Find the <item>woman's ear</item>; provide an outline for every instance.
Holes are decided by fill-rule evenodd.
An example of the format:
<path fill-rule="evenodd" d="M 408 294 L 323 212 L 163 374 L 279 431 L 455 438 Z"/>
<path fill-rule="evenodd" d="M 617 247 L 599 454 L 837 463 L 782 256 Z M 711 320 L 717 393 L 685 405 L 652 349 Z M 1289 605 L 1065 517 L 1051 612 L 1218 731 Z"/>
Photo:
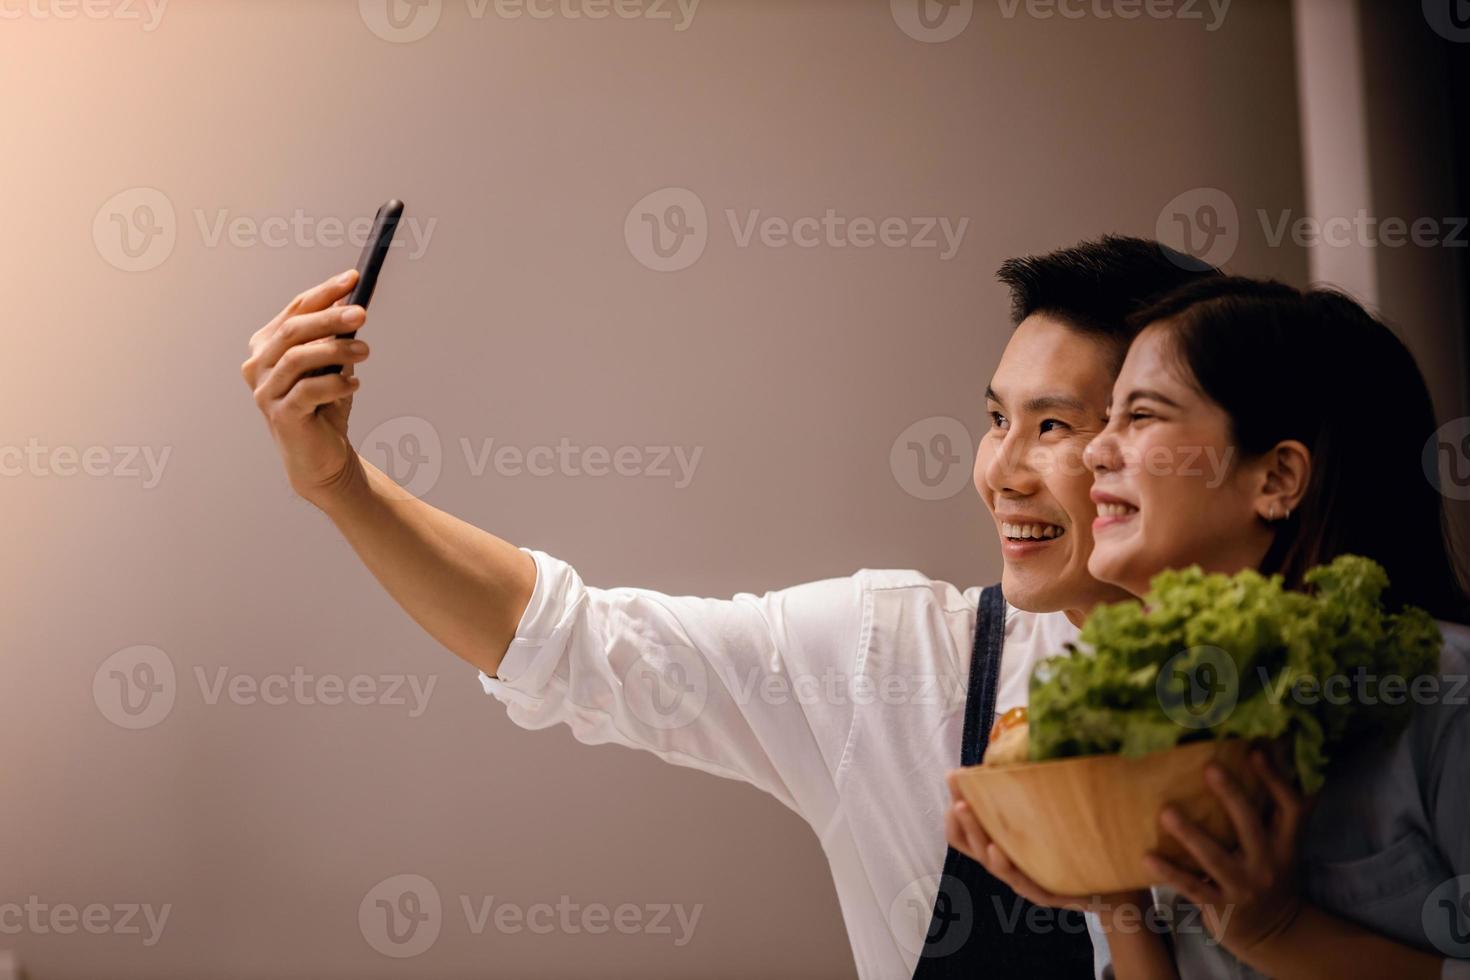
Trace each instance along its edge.
<path fill-rule="evenodd" d="M 1269 522 L 1279 521 L 1289 517 L 1306 494 L 1311 475 L 1311 453 L 1304 444 L 1295 440 L 1283 440 L 1262 456 L 1262 480 L 1255 504 L 1256 511 L 1261 518 Z"/>

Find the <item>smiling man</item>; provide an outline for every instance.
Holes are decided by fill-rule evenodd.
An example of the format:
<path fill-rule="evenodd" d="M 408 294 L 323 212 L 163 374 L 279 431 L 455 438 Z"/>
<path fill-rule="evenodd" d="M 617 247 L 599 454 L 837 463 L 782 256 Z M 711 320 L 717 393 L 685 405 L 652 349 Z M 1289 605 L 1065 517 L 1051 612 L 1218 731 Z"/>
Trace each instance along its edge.
<path fill-rule="evenodd" d="M 352 290 L 353 272 L 307 290 L 255 334 L 242 372 L 277 442 L 293 489 L 325 512 L 395 600 L 442 644 L 480 670 L 482 685 L 524 729 L 565 724 L 580 741 L 645 749 L 670 762 L 754 784 L 799 814 L 817 835 L 828 858 L 860 977 L 1087 977 L 1093 957 L 1081 918 L 1028 906 L 977 864 L 946 848 L 943 821 L 949 798 L 943 774 L 957 764 L 978 762 L 993 716 L 1026 703 L 1030 667 L 1072 639 L 1091 606 L 1122 595 L 1087 575 L 1094 511 L 1081 450 L 1102 425 L 1107 396 L 1129 341 L 1125 316 L 1148 300 L 1200 275 L 1186 258 L 1143 239 L 1107 238 L 1040 257 L 1011 260 L 998 273 L 1012 293 L 1014 332 L 986 392 L 989 422 L 977 455 L 974 481 L 1002 536 L 1002 585 L 964 590 L 910 570 L 872 570 L 766 593 L 713 599 L 586 585 L 572 566 L 542 551 L 520 548 L 407 495 L 351 448 L 346 425 L 366 347 L 334 336 L 361 327 L 364 311 L 332 304 Z M 346 365 L 342 374 L 312 374 L 329 363 Z"/>

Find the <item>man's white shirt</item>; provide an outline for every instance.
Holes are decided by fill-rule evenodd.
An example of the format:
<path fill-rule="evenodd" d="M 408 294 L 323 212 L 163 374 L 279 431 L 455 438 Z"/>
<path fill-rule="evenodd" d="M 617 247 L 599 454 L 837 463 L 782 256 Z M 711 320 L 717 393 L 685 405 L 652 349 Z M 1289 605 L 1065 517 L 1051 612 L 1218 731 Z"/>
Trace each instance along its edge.
<path fill-rule="evenodd" d="M 776 797 L 813 827 L 828 858 L 859 975 L 865 980 L 911 976 L 924 943 L 946 851 L 942 818 L 949 801 L 943 774 L 958 764 L 980 587 L 960 590 L 912 570 L 871 570 L 756 595 L 742 592 L 729 599 L 676 596 L 630 587 L 603 589 L 587 586 L 569 564 L 540 551 L 526 549 L 538 567 L 534 592 L 496 677 L 480 674 L 485 690 L 506 704 L 512 722 L 530 730 L 563 723 L 585 744 L 615 743 L 652 752 L 666 761 L 753 784 Z M 1030 614 L 1008 606 L 996 714 L 1026 703 L 1030 672 L 1037 661 L 1060 652 L 1079 632 L 1062 613 Z"/>

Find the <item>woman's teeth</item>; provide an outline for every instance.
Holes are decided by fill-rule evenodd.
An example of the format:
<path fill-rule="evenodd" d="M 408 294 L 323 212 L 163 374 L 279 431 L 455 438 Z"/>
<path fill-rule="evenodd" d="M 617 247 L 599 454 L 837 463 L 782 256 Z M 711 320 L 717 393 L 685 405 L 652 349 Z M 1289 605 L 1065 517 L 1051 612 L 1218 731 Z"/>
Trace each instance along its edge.
<path fill-rule="evenodd" d="M 1124 503 L 1108 502 L 1097 504 L 1097 511 L 1098 515 L 1103 517 L 1112 516 L 1126 516 L 1137 512 L 1138 508 Z"/>
<path fill-rule="evenodd" d="M 1017 540 L 1026 539 L 1050 539 L 1058 537 L 1064 533 L 1064 529 L 1060 526 L 1044 524 L 1022 524 L 1002 523 L 1001 527 L 1003 535 L 1008 538 Z"/>

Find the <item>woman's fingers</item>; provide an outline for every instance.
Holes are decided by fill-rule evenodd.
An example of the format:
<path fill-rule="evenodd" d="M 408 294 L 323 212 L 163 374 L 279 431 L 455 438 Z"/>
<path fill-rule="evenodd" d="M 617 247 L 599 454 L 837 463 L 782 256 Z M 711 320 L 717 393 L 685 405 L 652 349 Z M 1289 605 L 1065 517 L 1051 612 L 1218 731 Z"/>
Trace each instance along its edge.
<path fill-rule="evenodd" d="M 1252 763 L 1272 798 L 1275 806 L 1275 814 L 1272 821 L 1272 844 L 1278 854 L 1293 852 L 1300 825 L 1306 810 L 1305 800 L 1288 780 L 1278 772 L 1263 753 L 1257 752 L 1252 755 Z"/>
<path fill-rule="evenodd" d="M 1160 855 L 1151 852 L 1144 857 L 1144 866 L 1156 883 L 1169 886 L 1197 906 L 1217 906 L 1224 904 L 1224 896 L 1218 886 L 1184 870 Z"/>
<path fill-rule="evenodd" d="M 266 376 L 257 390 L 257 399 L 267 401 L 281 398 L 309 372 L 332 365 L 351 365 L 366 359 L 369 353 L 367 345 L 361 341 L 333 337 L 295 346 L 289 349 Z"/>
<path fill-rule="evenodd" d="M 1163 830 L 1175 838 L 1208 876 L 1225 888 L 1240 891 L 1243 887 L 1238 861 L 1196 824 L 1170 806 L 1164 808 L 1160 815 L 1160 824 Z"/>
<path fill-rule="evenodd" d="M 1223 805 L 1234 827 L 1243 855 L 1248 862 L 1256 863 L 1269 859 L 1266 827 L 1257 808 L 1247 797 L 1241 784 L 1221 767 L 1211 764 L 1206 771 L 1206 779 L 1211 789 Z"/>

